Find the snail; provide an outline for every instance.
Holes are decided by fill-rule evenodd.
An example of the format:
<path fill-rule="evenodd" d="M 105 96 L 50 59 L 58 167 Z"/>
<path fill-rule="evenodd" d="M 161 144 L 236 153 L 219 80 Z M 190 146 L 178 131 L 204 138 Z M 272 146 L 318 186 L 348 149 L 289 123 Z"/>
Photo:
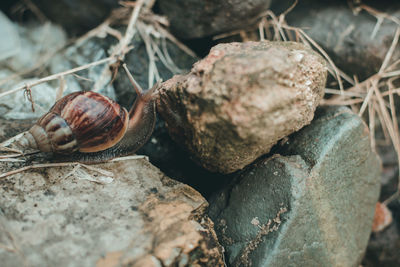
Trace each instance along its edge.
<path fill-rule="evenodd" d="M 134 79 L 125 64 L 122 64 L 137 94 L 136 99 L 129 112 L 114 101 L 105 96 L 91 91 L 71 93 L 58 100 L 47 113 L 42 116 L 28 131 L 24 133 L 19 142 L 24 147 L 28 147 L 45 152 L 50 152 L 61 155 L 68 155 L 68 159 L 88 163 L 106 161 L 115 157 L 133 153 L 146 143 L 153 131 L 156 119 L 155 104 L 155 93 L 159 83 L 155 84 L 152 88 L 144 92 Z"/>

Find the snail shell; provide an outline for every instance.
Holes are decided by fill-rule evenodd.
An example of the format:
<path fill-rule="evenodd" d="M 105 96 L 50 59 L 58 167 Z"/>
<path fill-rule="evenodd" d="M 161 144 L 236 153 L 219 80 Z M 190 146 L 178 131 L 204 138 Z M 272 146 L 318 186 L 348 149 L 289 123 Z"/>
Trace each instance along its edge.
<path fill-rule="evenodd" d="M 155 84 L 152 88 L 144 92 L 134 79 L 124 63 L 123 66 L 136 92 L 137 96 L 129 112 L 114 101 L 104 96 L 94 92 L 76 92 L 65 96 L 55 103 L 48 113 L 40 118 L 32 128 L 24 134 L 19 142 L 22 147 L 28 147 L 45 152 L 52 152 L 58 154 L 68 154 L 70 160 L 88 163 L 97 162 L 103 162 L 115 157 L 133 153 L 146 143 L 154 129 L 156 119 L 155 104 L 155 93 L 160 83 Z"/>
<path fill-rule="evenodd" d="M 36 123 L 25 135 L 30 147 L 46 152 L 54 152 L 62 154 L 68 154 L 77 151 L 85 153 L 102 151 L 113 146 L 119 142 L 127 131 L 129 115 L 126 109 L 121 107 L 114 101 L 100 94 L 93 92 L 76 92 L 63 97 L 55 103 L 48 113 L 41 117 Z"/>

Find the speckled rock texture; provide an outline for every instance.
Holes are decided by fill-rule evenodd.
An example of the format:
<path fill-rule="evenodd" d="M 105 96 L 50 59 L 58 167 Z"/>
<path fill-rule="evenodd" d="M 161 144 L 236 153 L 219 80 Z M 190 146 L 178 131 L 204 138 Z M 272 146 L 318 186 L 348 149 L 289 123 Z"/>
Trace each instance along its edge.
<path fill-rule="evenodd" d="M 200 1 L 198 0 L 159 0 L 160 11 L 167 16 L 171 24 L 171 30 L 179 37 L 184 39 L 197 38 L 212 35 L 223 32 L 228 32 L 232 30 L 241 28 L 256 21 L 259 15 L 267 10 L 271 4 L 271 0 L 255 0 L 251 1 L 229 0 Z"/>
<path fill-rule="evenodd" d="M 24 172 L 0 179 L 0 266 L 133 266 L 137 267 L 150 266 L 223 266 L 221 251 L 213 229 L 213 223 L 205 214 L 207 203 L 199 193 L 190 187 L 174 181 L 167 177 L 145 159 L 132 159 L 91 166 L 113 173 L 114 177 L 82 167 L 55 167 Z M 7 167 L 6 163 L 0 162 L 1 173 Z"/>
<path fill-rule="evenodd" d="M 261 159 L 238 174 L 231 184 L 213 197 L 210 201 L 210 216 L 214 220 L 219 239 L 227 252 L 227 262 L 234 266 L 359 266 L 365 250 L 371 230 L 375 207 L 379 195 L 380 183 L 380 163 L 376 154 L 371 150 L 367 128 L 360 118 L 348 108 L 318 108 L 315 118 L 311 124 L 289 138 L 286 144 L 273 157 Z"/>
<path fill-rule="evenodd" d="M 70 32 L 74 34 L 81 34 L 101 24 L 109 15 L 112 9 L 120 6 L 117 0 L 61 0 L 57 1 L 41 0 L 31 0 L 45 16 L 56 23 L 61 25 Z"/>
<path fill-rule="evenodd" d="M 186 148 L 197 162 L 207 169 L 214 172 L 229 173 L 241 169 L 268 151 L 278 140 L 300 129 L 311 121 L 316 107 L 323 96 L 327 73 L 324 60 L 317 54 L 301 44 L 292 42 L 250 42 L 242 43 L 221 44 L 214 47 L 206 58 L 196 63 L 189 74 L 176 76 L 162 84 L 157 102 L 157 109 L 166 122 L 170 134 L 175 141 Z"/>
<path fill-rule="evenodd" d="M 359 79 L 364 79 L 378 72 L 391 45 L 398 25 L 389 19 L 384 19 L 381 23 L 377 25 L 377 18 L 370 14 L 364 10 L 358 9 L 355 4 L 352 11 L 351 2 L 330 0 L 326 1 L 302 0 L 287 16 L 287 20 L 289 24 L 301 28 L 329 54 L 337 66 L 343 70 L 350 76 L 356 74 Z M 400 17 L 400 1 L 370 1 L 367 3 L 361 2 L 383 14 L 394 17 L 397 21 Z M 392 57 L 392 63 L 400 58 L 400 48 L 397 46 Z M 288 8 L 292 3 L 292 1 L 286 4 Z"/>

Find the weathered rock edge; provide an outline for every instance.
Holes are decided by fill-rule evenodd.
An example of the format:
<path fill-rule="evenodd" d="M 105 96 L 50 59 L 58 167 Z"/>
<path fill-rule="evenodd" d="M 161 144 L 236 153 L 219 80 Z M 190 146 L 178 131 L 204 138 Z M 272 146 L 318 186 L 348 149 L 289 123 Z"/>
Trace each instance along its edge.
<path fill-rule="evenodd" d="M 213 229 L 213 224 L 204 211 L 208 204 L 200 194 L 189 186 L 173 181 L 145 160 L 128 160 L 96 165 L 98 167 L 113 172 L 115 176 L 112 182 L 103 184 L 87 180 L 79 168 L 72 175 L 66 176 L 73 168 L 62 167 L 43 169 L 21 173 L 0 180 L 0 244 L 0 261 L 2 266 L 78 266 L 187 266 L 223 266 L 221 249 Z M 92 178 L 104 181 L 98 173 L 90 173 Z"/>

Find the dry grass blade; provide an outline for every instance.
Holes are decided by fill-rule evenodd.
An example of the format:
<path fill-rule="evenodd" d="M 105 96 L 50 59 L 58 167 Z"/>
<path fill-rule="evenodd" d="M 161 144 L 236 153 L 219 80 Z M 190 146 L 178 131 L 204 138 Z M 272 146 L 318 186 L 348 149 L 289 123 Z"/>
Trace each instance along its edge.
<path fill-rule="evenodd" d="M 375 111 L 376 107 L 375 106 L 375 101 L 371 102 L 368 102 L 368 108 L 369 122 L 370 138 L 371 148 L 375 151 L 376 151 L 376 147 L 375 130 L 375 116 L 376 112 Z"/>
<path fill-rule="evenodd" d="M 392 16 L 384 12 L 382 12 L 367 5 L 363 4 L 362 4 L 358 7 L 368 12 L 370 14 L 378 19 L 379 18 L 383 18 L 391 21 L 395 23 L 400 26 L 400 19 L 394 16 Z"/>
<path fill-rule="evenodd" d="M 45 168 L 60 167 L 72 166 L 79 165 L 86 168 L 86 169 L 100 173 L 100 174 L 112 177 L 115 175 L 113 173 L 102 169 L 87 165 L 77 162 L 64 162 L 62 163 L 55 163 L 37 164 L 33 165 L 25 166 L 21 168 L 14 170 L 1 174 L 0 173 L 0 178 L 4 178 L 9 176 L 12 175 L 23 172 L 28 170 Z"/>
<path fill-rule="evenodd" d="M 397 28 L 397 29 L 391 45 L 386 55 L 384 60 L 378 73 L 380 73 L 384 72 L 384 71 L 392 58 L 394 52 L 399 40 L 400 32 L 400 27 Z"/>
<path fill-rule="evenodd" d="M 374 91 L 372 87 L 368 89 L 368 91 L 367 95 L 364 100 L 361 107 L 359 113 L 357 114 L 361 117 L 363 114 L 368 105 L 369 105 L 371 97 L 373 96 Z"/>
<path fill-rule="evenodd" d="M 62 76 L 63 76 L 77 72 L 94 66 L 103 64 L 108 62 L 114 59 L 114 58 L 115 57 L 111 56 L 98 61 L 93 62 L 79 67 L 75 68 L 62 72 L 45 77 L 28 84 L 6 91 L 2 93 L 0 93 L 0 98 L 5 96 L 22 90 L 26 90 L 28 88 L 32 88 L 37 85 L 43 83 L 54 80 L 58 79 Z"/>
<path fill-rule="evenodd" d="M 4 178 L 9 176 L 23 172 L 34 169 L 48 168 L 61 167 L 68 167 L 72 166 L 77 167 L 83 167 L 91 171 L 93 171 L 108 177 L 114 177 L 114 174 L 112 172 L 96 167 L 93 165 L 89 165 L 78 162 L 62 162 L 60 163 L 50 163 L 30 165 L 22 167 L 21 168 L 0 174 L 0 178 Z M 148 161 L 149 159 L 147 156 L 143 155 L 132 155 L 130 156 L 120 157 L 110 160 L 110 162 L 115 162 L 129 160 L 144 159 Z M 34 152 L 30 154 L 33 154 L 38 152 Z M 22 156 L 19 154 L 15 156 Z M 71 174 L 67 175 L 68 176 Z"/>
<path fill-rule="evenodd" d="M 393 95 L 393 90 L 395 86 L 394 87 L 393 81 L 397 78 L 393 78 L 388 80 L 389 97 L 391 114 L 392 118 L 392 122 L 394 126 L 395 135 L 395 139 L 400 141 L 399 128 L 396 111 Z"/>

